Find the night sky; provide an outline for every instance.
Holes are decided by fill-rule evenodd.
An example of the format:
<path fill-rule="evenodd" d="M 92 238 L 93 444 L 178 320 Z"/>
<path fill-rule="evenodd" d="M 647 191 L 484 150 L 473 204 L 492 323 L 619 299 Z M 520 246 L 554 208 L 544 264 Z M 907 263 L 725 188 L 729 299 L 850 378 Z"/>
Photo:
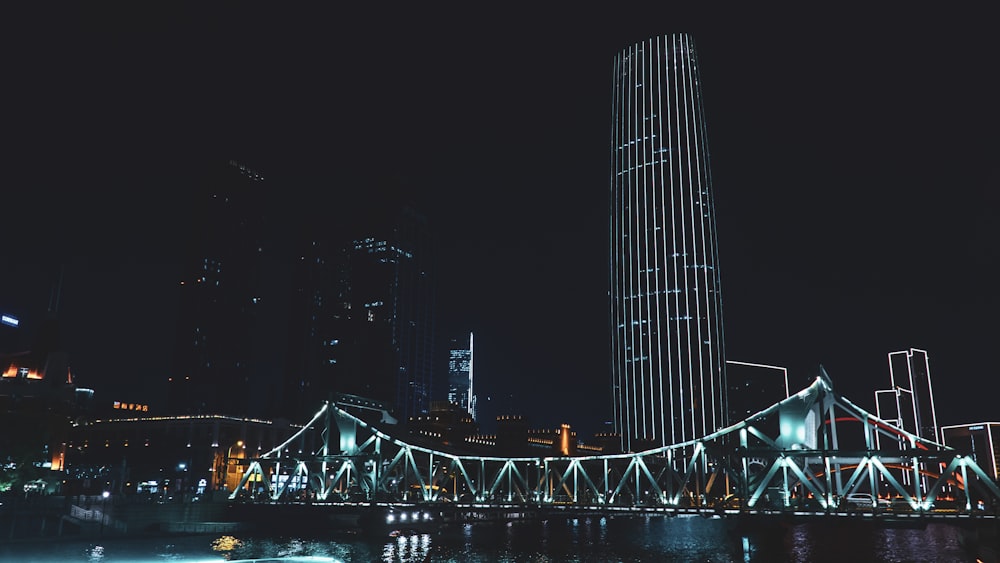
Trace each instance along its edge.
<path fill-rule="evenodd" d="M 476 333 L 476 378 L 483 420 L 502 413 L 524 414 L 536 428 L 570 423 L 586 437 L 609 419 L 608 226 L 612 57 L 633 42 L 663 33 L 692 32 L 700 58 L 719 237 L 727 358 L 787 366 L 794 389 L 806 386 L 822 363 L 841 392 L 873 410 L 873 389 L 888 387 L 887 352 L 914 347 L 929 351 L 941 424 L 996 421 L 995 394 L 982 392 L 997 376 L 1000 252 L 1000 116 L 996 66 L 1000 43 L 986 12 L 850 11 L 802 14 L 744 9 L 718 17 L 657 7 L 540 9 L 514 4 L 436 8 L 415 4 L 317 11 L 276 4 L 231 3 L 143 5 L 96 3 L 4 17 L 6 53 L 2 210 L 5 224 L 0 309 L 22 317 L 24 336 L 46 310 L 51 281 L 64 263 L 60 313 L 63 340 L 78 381 L 104 398 L 153 402 L 168 374 L 183 205 L 194 184 L 184 173 L 196 159 L 241 160 L 264 174 L 295 230 L 296 209 L 352 210 L 373 182 L 401 184 L 427 213 L 441 242 L 439 331 Z"/>

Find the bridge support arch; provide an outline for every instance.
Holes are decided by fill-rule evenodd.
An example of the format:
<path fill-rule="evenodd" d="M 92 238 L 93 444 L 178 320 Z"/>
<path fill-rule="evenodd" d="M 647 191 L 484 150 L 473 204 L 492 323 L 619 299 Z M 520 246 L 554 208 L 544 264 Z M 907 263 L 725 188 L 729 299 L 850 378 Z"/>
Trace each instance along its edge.
<path fill-rule="evenodd" d="M 875 417 L 833 391 L 825 372 L 806 388 L 767 409 L 701 439 L 640 452 L 589 456 L 505 457 L 462 455 L 414 445 L 391 435 L 394 424 L 367 422 L 336 402 L 326 402 L 312 420 L 276 448 L 252 460 L 232 499 L 247 495 L 275 503 L 292 497 L 332 503 L 485 503 L 525 507 L 566 507 L 632 511 L 678 510 L 747 511 L 811 511 L 817 513 L 850 510 L 932 513 L 943 508 L 974 516 L 980 501 L 991 508 L 1000 505 L 1000 487 L 971 458 L 943 445 L 924 440 Z M 871 507 L 844 503 L 860 494 L 871 495 Z M 891 448 L 878 448 L 877 435 L 890 437 Z M 304 443 L 316 444 L 311 450 L 301 450 Z"/>

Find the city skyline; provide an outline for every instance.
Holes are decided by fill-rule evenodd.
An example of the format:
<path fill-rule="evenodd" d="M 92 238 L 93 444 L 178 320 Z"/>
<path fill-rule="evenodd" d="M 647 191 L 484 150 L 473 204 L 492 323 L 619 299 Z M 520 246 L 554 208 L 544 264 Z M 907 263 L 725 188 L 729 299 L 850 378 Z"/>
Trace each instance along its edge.
<path fill-rule="evenodd" d="M 70 359 L 82 386 L 137 392 L 169 376 L 161 364 L 160 325 L 169 322 L 173 284 L 170 234 L 184 228 L 171 220 L 184 186 L 182 168 L 191 155 L 243 159 L 280 178 L 288 206 L 342 207 L 373 173 L 399 179 L 424 201 L 452 260 L 446 280 L 445 316 L 455 329 L 477 333 L 477 384 L 481 414 L 524 414 L 538 427 L 570 423 L 584 435 L 611 415 L 607 298 L 607 254 L 609 65 L 623 45 L 671 32 L 690 32 L 698 43 L 713 164 L 728 359 L 788 366 L 792 393 L 823 363 L 839 389 L 863 406 L 872 404 L 872 381 L 887 381 L 886 353 L 911 347 L 927 350 L 934 367 L 940 424 L 992 419 L 990 398 L 967 391 L 992 370 L 989 351 L 998 331 L 986 322 L 1000 312 L 1000 303 L 986 285 L 998 272 L 996 141 L 988 136 L 999 122 L 989 64 L 997 39 L 976 29 L 942 40 L 919 30 L 949 16 L 887 13 L 857 23 L 845 14 L 811 28 L 789 28 L 761 13 L 737 24 L 719 24 L 662 9 L 639 24 L 585 10 L 565 21 L 562 14 L 540 12 L 528 23 L 513 12 L 463 30 L 412 15 L 368 25 L 360 18 L 204 10 L 192 23 L 183 9 L 117 12 L 111 8 L 79 7 L 26 22 L 23 45 L 31 52 L 15 61 L 15 106 L 4 209 L 14 210 L 5 242 L 13 273 L 5 279 L 0 307 L 25 315 L 46 307 L 50 287 L 37 287 L 41 275 L 54 276 L 46 256 L 66 261 L 61 308 Z M 956 285 L 956 279 L 972 280 L 970 292 Z"/>

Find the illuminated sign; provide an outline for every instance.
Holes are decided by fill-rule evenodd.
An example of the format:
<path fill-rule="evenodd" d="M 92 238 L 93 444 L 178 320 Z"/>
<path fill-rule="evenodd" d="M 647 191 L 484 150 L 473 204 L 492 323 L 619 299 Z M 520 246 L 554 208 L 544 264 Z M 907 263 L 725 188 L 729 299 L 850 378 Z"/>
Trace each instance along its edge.
<path fill-rule="evenodd" d="M 969 432 L 970 431 L 981 430 L 985 429 L 983 425 L 975 425 L 977 426 L 972 426 L 968 427 Z"/>
<path fill-rule="evenodd" d="M 148 405 L 137 404 L 133 403 L 125 403 L 117 401 L 114 401 L 113 406 L 114 409 L 134 411 L 144 412 L 148 412 Z"/>
<path fill-rule="evenodd" d="M 5 315 L 0 315 L 0 323 L 10 326 L 15 327 L 19 326 L 19 320 L 12 316 L 4 314 Z"/>

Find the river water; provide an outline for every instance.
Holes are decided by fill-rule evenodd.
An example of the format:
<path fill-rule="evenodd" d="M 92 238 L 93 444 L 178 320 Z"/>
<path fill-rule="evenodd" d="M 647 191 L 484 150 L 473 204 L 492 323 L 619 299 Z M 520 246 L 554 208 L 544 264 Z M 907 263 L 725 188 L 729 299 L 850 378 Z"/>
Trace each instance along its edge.
<path fill-rule="evenodd" d="M 656 516 L 624 519 L 588 518 L 463 525 L 433 533 L 400 534 L 394 537 L 372 538 L 343 533 L 326 536 L 264 536 L 247 534 L 92 540 L 77 540 L 0 544 L 0 561 L 21 563 L 126 562 L 204 563 L 292 556 L 315 556 L 319 561 L 344 562 L 542 563 L 557 562 L 601 563 L 610 562 L 863 562 L 938 563 L 977 561 L 964 546 L 960 528 L 934 522 L 919 529 L 882 528 L 876 525 L 814 523 L 765 526 L 750 530 L 737 530 L 731 522 L 720 518 Z"/>

